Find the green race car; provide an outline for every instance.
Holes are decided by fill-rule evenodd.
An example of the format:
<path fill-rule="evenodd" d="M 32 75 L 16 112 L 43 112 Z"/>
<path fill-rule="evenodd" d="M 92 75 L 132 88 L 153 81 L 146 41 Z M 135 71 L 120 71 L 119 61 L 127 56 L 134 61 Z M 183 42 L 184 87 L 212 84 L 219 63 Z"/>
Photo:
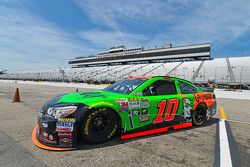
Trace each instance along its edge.
<path fill-rule="evenodd" d="M 105 88 L 104 90 L 90 90 L 70 93 L 58 96 L 50 100 L 44 105 L 39 113 L 38 120 L 38 124 L 34 129 L 32 134 L 33 142 L 38 146 L 45 149 L 54 150 L 69 150 L 77 147 L 77 142 L 82 139 L 88 143 L 101 143 L 109 140 L 117 134 L 121 135 L 121 139 L 125 139 L 168 131 L 170 129 L 178 129 L 192 126 L 193 125 L 201 125 L 207 121 L 212 116 L 216 113 L 216 102 L 215 95 L 211 92 L 207 92 L 187 81 L 182 79 L 173 77 L 156 76 L 154 77 L 130 77 Z"/>

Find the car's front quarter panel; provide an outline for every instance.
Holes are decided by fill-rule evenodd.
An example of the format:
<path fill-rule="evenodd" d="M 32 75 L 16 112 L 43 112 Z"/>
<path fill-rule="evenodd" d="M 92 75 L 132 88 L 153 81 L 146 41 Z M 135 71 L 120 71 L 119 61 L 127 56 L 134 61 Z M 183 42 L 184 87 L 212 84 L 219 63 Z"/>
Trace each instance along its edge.
<path fill-rule="evenodd" d="M 89 106 L 86 105 L 81 103 L 71 103 L 59 102 L 61 97 L 56 97 L 47 102 L 42 108 L 39 113 L 38 118 L 38 126 L 37 137 L 40 142 L 49 146 L 63 148 L 68 148 L 75 147 L 77 143 L 77 134 L 79 126 L 81 123 L 82 118 L 87 111 L 89 110 Z M 47 113 L 49 108 L 63 107 L 67 107 L 65 106 L 76 106 L 77 108 L 73 113 L 63 118 L 56 118 L 51 116 Z"/>

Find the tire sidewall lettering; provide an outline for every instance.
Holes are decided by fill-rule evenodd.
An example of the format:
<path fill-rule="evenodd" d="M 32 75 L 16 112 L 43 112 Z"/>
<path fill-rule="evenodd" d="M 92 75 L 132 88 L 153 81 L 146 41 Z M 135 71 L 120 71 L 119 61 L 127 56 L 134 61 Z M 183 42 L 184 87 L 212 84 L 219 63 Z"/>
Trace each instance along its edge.
<path fill-rule="evenodd" d="M 86 122 L 83 131 L 84 129 L 84 134 L 87 135 L 89 135 L 89 129 L 91 125 L 91 122 L 93 118 L 94 117 L 98 114 L 102 112 L 106 112 L 107 110 L 107 108 L 97 108 L 99 109 L 95 109 L 92 113 L 87 116 Z M 118 128 L 118 127 L 116 124 L 112 130 L 108 136 L 107 134 L 107 138 L 109 139 L 113 137 L 116 132 Z"/>

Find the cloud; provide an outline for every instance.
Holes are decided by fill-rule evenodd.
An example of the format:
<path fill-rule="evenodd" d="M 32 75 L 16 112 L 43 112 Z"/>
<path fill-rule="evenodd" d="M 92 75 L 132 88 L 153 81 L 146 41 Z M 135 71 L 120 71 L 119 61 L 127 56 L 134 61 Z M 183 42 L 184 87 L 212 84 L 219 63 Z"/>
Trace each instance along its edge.
<path fill-rule="evenodd" d="M 167 28 L 165 33 L 160 33 L 156 34 L 153 41 L 161 40 L 165 40 L 162 38 L 162 34 L 166 37 L 168 41 L 174 41 L 180 44 L 186 43 L 203 42 L 210 42 L 214 45 L 224 45 L 236 39 L 249 31 L 250 25 L 250 19 L 249 21 L 250 14 L 249 10 L 250 2 L 246 1 L 207 1 L 201 3 L 200 7 L 191 12 L 187 15 L 180 18 L 180 20 L 173 27 Z"/>
<path fill-rule="evenodd" d="M 250 21 L 250 2 L 242 0 L 237 1 L 229 0 L 224 0 L 220 1 L 216 0 L 205 1 L 195 1 L 191 0 L 181 1 L 170 0 L 166 1 L 160 0 L 150 1 L 152 0 L 138 1 L 134 0 L 122 1 L 115 0 L 102 2 L 104 1 L 78 0 L 77 3 L 96 25 L 105 29 L 110 29 L 115 32 L 126 32 L 129 34 L 137 33 L 147 37 L 150 40 L 144 44 L 149 45 L 162 44 L 168 42 L 179 45 L 195 43 L 199 43 L 210 42 L 217 47 L 218 46 L 227 44 L 227 43 L 235 40 L 249 31 Z"/>
<path fill-rule="evenodd" d="M 81 7 L 83 11 L 89 18 L 98 28 L 93 28 L 92 30 L 84 31 L 80 32 L 80 36 L 84 39 L 95 45 L 101 46 L 106 48 L 111 46 L 118 45 L 122 44 L 131 47 L 138 46 L 142 46 L 150 42 L 154 36 L 155 28 L 159 29 L 162 25 L 161 24 L 166 22 L 169 24 L 174 24 L 175 20 L 181 14 L 177 11 L 184 7 L 190 8 L 191 4 L 186 2 L 191 2 L 190 0 L 178 1 L 171 1 L 171 3 L 162 3 L 162 1 L 152 1 L 148 0 L 142 1 L 129 0 L 125 2 L 116 0 L 114 1 L 105 1 L 105 2 L 98 0 L 94 1 L 88 0 L 76 0 L 77 4 Z"/>
<path fill-rule="evenodd" d="M 172 22 L 179 14 L 177 11 L 185 6 L 189 8 L 190 4 L 186 2 L 192 2 L 189 0 L 184 0 L 180 2 L 178 1 L 166 1 L 158 0 L 154 1 L 148 0 L 141 1 L 133 0 L 121 1 L 117 0 L 111 1 L 105 1 L 105 3 L 101 0 L 94 0 L 96 1 L 88 0 L 76 0 L 77 3 L 95 24 L 106 27 L 110 28 L 113 30 L 120 30 L 125 27 L 123 23 L 127 23 L 131 24 L 132 23 L 139 24 L 150 23 L 148 24 L 166 21 Z M 169 2 L 171 3 L 164 3 Z"/>
<path fill-rule="evenodd" d="M 47 67 L 58 66 L 63 64 L 66 65 L 68 59 L 77 56 L 90 53 L 94 51 L 86 47 L 84 48 L 80 41 L 75 40 L 77 34 L 72 34 L 62 30 L 56 26 L 52 23 L 40 17 L 15 7 L 7 5 L 1 5 L 0 8 L 0 56 L 1 65 L 8 69 L 15 70 L 31 68 Z"/>
<path fill-rule="evenodd" d="M 86 40 L 92 44 L 96 46 L 103 47 L 107 48 L 112 46 L 123 45 L 130 47 L 133 47 L 138 45 L 142 46 L 140 45 L 147 40 L 147 37 L 143 35 L 139 34 L 127 33 L 115 31 L 108 31 L 96 30 L 93 30 L 89 31 L 84 31 L 80 32 L 81 37 Z"/>
<path fill-rule="evenodd" d="M 162 45 L 166 43 L 173 43 L 173 45 L 181 45 L 208 42 L 212 42 L 212 48 L 221 48 L 226 46 L 230 43 L 249 33 L 250 27 L 250 1 L 238 0 L 239 1 L 227 0 L 218 1 L 216 0 L 205 1 L 185 0 L 181 1 L 171 0 L 146 0 L 142 1 L 134 0 L 123 1 L 117 0 L 108 0 L 104 2 L 100 0 L 75 0 L 76 4 L 82 9 L 83 13 L 87 16 L 88 20 L 84 16 L 82 21 L 87 25 L 77 32 L 69 32 L 49 21 L 37 15 L 30 9 L 36 1 L 25 0 L 21 1 L 15 0 L 10 1 L 2 0 L 0 3 L 0 68 L 6 68 L 14 70 L 32 68 L 42 68 L 62 65 L 67 63 L 67 59 L 77 56 L 92 54 L 116 45 L 125 45 L 129 47 Z"/>

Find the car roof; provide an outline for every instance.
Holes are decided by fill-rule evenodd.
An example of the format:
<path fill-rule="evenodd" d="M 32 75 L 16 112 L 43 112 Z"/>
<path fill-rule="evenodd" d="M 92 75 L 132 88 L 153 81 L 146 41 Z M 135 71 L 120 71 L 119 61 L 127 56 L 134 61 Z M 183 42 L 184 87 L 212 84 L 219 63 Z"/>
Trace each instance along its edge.
<path fill-rule="evenodd" d="M 143 79 L 158 78 L 159 77 L 160 78 L 164 78 L 168 80 L 172 79 L 185 82 L 190 84 L 194 84 L 193 83 L 184 79 L 176 77 L 166 76 L 130 76 L 127 78 L 134 78 Z"/>

